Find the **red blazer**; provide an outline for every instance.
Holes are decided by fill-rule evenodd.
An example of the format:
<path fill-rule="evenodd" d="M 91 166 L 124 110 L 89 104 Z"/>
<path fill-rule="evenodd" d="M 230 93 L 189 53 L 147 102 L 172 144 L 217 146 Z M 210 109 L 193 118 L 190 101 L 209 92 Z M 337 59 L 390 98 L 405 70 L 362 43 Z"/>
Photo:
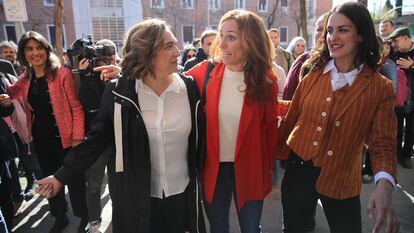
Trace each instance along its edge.
<path fill-rule="evenodd" d="M 63 148 L 67 148 L 71 147 L 74 140 L 83 140 L 84 136 L 84 113 L 81 104 L 76 96 L 74 79 L 71 73 L 68 69 L 62 67 L 57 69 L 56 73 L 56 77 L 52 80 L 52 74 L 48 74 L 48 87 L 53 111 L 61 138 Z M 28 92 L 30 84 L 30 79 L 28 73 L 26 72 L 21 75 L 16 83 L 7 90 L 10 95 L 13 99 L 23 95 L 24 107 L 27 117 L 27 124 L 31 136 L 31 108 L 28 102 Z"/>
<path fill-rule="evenodd" d="M 243 207 L 245 201 L 259 200 L 263 200 L 271 188 L 271 184 L 270 171 L 272 167 L 278 132 L 276 114 L 278 110 L 279 103 L 270 101 L 263 104 L 248 104 L 245 99 L 242 109 L 236 145 L 234 166 L 237 197 L 237 201 L 239 208 Z M 202 173 L 202 180 L 205 198 L 207 202 L 211 203 L 215 190 L 219 168 L 219 139 L 218 110 L 219 96 L 225 65 L 219 62 L 210 73 L 211 78 L 206 88 L 206 136 L 207 148 L 205 164 Z M 194 77 L 201 92 L 208 62 L 205 61 L 195 66 L 185 74 Z M 273 82 L 274 93 L 277 93 L 277 84 L 276 77 L 272 74 L 267 75 Z"/>

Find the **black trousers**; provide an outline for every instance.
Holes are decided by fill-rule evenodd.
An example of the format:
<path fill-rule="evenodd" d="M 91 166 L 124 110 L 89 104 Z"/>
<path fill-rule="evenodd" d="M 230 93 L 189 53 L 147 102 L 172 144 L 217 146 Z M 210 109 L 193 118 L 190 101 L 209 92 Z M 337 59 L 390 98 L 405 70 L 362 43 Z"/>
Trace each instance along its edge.
<path fill-rule="evenodd" d="M 163 199 L 151 197 L 151 233 L 183 233 L 187 230 L 188 208 L 188 186 L 187 189 L 182 193 L 163 198 Z"/>
<path fill-rule="evenodd" d="M 362 233 L 361 220 L 361 208 L 359 196 L 342 200 L 333 199 L 320 194 L 316 190 L 315 186 L 320 172 L 320 168 L 314 167 L 311 161 L 306 162 L 302 160 L 295 154 L 291 154 L 288 162 L 282 183 L 281 189 L 283 213 L 284 233 L 305 233 L 308 219 L 313 218 L 315 204 L 319 198 L 321 202 L 330 228 L 330 233 Z"/>
<path fill-rule="evenodd" d="M 400 159 L 410 158 L 412 155 L 412 151 L 414 143 L 414 110 L 410 113 L 408 114 L 404 112 L 403 108 L 396 107 L 395 110 L 396 115 L 397 119 L 397 154 Z M 405 131 L 404 128 L 404 119 L 405 121 Z M 403 145 L 404 142 L 404 147 Z"/>
<path fill-rule="evenodd" d="M 34 145 L 42 172 L 45 177 L 52 175 L 63 165 L 64 159 L 68 149 L 62 149 L 61 140 L 57 137 L 47 139 L 38 137 L 34 137 Z M 74 215 L 78 217 L 87 218 L 86 191 L 86 182 L 83 175 L 73 179 L 73 182 L 67 184 L 70 198 Z M 67 205 L 64 192 L 64 188 L 62 188 L 57 195 L 52 198 L 48 199 L 52 216 L 61 216 L 67 212 Z"/>

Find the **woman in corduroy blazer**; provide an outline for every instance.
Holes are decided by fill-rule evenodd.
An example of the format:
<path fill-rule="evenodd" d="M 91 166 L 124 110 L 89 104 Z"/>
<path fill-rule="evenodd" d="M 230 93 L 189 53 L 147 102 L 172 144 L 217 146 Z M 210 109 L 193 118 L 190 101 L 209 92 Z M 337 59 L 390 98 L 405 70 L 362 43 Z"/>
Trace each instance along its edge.
<path fill-rule="evenodd" d="M 281 148 L 286 145 L 290 151 L 286 170 L 282 183 L 282 198 L 285 233 L 305 232 L 303 219 L 313 214 L 315 200 L 320 199 L 332 233 L 361 233 L 361 209 L 359 196 L 361 189 L 361 154 L 364 143 L 368 144 L 375 176 L 376 186 L 368 204 L 369 216 L 376 215 L 376 220 L 373 232 L 378 232 L 384 220 L 387 233 L 398 232 L 399 222 L 394 211 L 392 201 L 392 190 L 395 185 L 396 173 L 396 119 L 393 111 L 395 96 L 391 82 L 375 71 L 379 57 L 379 51 L 372 20 L 366 7 L 359 3 L 349 2 L 336 7 L 331 11 L 324 29 L 324 37 L 310 55 L 310 59 L 303 65 L 311 69 L 307 76 L 300 83 L 295 93 L 288 113 L 281 127 L 280 136 Z"/>

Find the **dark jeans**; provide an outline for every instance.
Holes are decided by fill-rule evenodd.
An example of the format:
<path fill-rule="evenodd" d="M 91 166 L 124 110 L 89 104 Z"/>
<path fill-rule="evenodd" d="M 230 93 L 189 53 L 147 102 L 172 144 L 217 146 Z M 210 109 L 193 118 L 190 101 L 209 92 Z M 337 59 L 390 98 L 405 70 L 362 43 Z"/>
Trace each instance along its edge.
<path fill-rule="evenodd" d="M 410 158 L 412 156 L 412 152 L 414 143 L 414 109 L 410 114 L 406 114 L 403 110 L 403 108 L 398 108 L 399 107 L 395 108 L 395 110 L 396 115 L 397 119 L 397 155 L 398 155 L 400 159 Z M 405 121 L 405 132 L 404 129 L 404 119 Z M 404 141 L 404 145 L 403 147 L 403 143 Z"/>
<path fill-rule="evenodd" d="M 188 215 L 187 211 L 188 195 L 188 188 L 182 193 L 178 194 L 163 198 L 163 199 L 151 197 L 151 233 L 182 233 L 186 232 Z"/>
<path fill-rule="evenodd" d="M 306 221 L 313 217 L 315 204 L 319 198 L 321 202 L 330 228 L 331 233 L 362 233 L 361 218 L 361 208 L 359 196 L 342 200 L 338 200 L 327 197 L 318 193 L 315 188 L 316 182 L 320 173 L 320 168 L 315 168 L 310 160 L 306 162 L 302 160 L 295 154 L 291 154 L 286 169 L 282 183 L 282 201 L 284 229 L 284 233 L 305 233 Z"/>
<path fill-rule="evenodd" d="M 211 204 L 204 202 L 206 213 L 209 220 L 211 233 L 229 233 L 230 226 L 229 225 L 229 213 L 232 196 L 234 200 L 237 200 L 237 196 L 235 184 L 234 163 L 225 162 L 220 164 L 216 187 L 212 202 Z M 240 210 L 237 206 L 237 201 L 235 201 L 237 209 L 240 229 L 241 233 L 261 233 L 261 228 L 260 224 L 263 206 L 263 200 L 255 200 L 253 201 L 246 201 L 244 205 Z"/>

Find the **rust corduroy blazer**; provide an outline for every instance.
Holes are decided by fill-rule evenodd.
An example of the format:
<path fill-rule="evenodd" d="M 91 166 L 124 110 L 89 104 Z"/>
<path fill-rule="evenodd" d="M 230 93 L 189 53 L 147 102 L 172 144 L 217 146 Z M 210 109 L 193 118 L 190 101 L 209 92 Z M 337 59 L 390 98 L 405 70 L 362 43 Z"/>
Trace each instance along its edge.
<path fill-rule="evenodd" d="M 321 70 L 311 71 L 300 83 L 295 93 L 288 113 L 281 126 L 279 142 L 277 149 L 286 151 L 290 149 L 301 157 L 304 161 L 312 160 L 317 167 L 321 167 L 321 172 L 316 185 L 317 192 L 334 199 L 345 199 L 359 195 L 361 188 L 361 166 L 362 150 L 365 142 L 369 147 L 374 174 L 380 171 L 388 172 L 396 179 L 396 119 L 394 111 L 395 96 L 391 82 L 365 65 L 344 95 L 341 106 L 332 107 L 336 104 L 331 84 L 330 72 L 323 74 Z M 278 153 L 280 159 L 286 159 L 287 153 Z"/>

